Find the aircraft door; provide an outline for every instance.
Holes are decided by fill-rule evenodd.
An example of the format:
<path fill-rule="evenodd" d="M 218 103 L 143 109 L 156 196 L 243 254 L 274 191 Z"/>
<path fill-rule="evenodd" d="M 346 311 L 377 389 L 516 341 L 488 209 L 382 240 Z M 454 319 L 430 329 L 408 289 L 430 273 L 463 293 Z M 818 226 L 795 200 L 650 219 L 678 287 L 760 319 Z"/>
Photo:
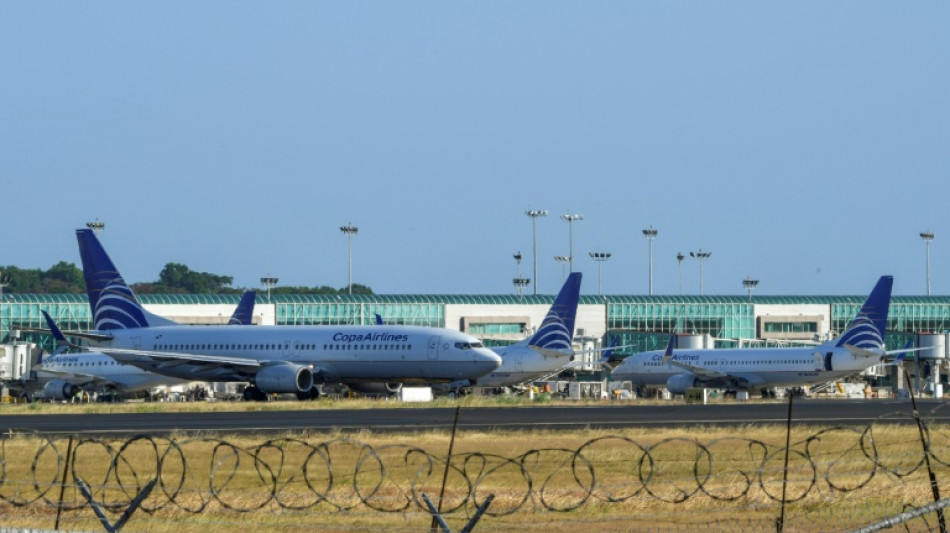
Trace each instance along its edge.
<path fill-rule="evenodd" d="M 825 355 L 825 370 L 827 371 L 831 371 L 833 370 L 832 365 L 832 360 L 833 352 L 827 352 Z"/>
<path fill-rule="evenodd" d="M 439 353 L 440 337 L 438 336 L 434 336 L 430 338 L 428 345 L 427 356 L 428 360 L 438 360 Z"/>

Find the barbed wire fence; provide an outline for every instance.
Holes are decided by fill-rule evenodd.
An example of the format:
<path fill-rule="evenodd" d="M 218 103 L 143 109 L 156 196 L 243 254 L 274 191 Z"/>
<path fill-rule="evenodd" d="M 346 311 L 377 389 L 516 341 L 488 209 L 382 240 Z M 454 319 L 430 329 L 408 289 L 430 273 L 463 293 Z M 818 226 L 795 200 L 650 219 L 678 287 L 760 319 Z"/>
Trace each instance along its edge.
<path fill-rule="evenodd" d="M 459 529 L 484 507 L 478 530 L 520 529 L 557 530 L 577 526 L 648 531 L 846 531 L 869 527 L 904 512 L 909 515 L 883 527 L 942 531 L 938 481 L 950 478 L 950 431 L 922 422 L 919 439 L 903 424 L 909 415 L 892 414 L 863 427 L 839 426 L 820 430 L 782 445 L 736 435 L 709 440 L 679 437 L 648 441 L 617 435 L 598 436 L 572 447 L 540 447 L 512 455 L 466 452 L 446 457 L 409 444 L 372 444 L 349 436 L 320 440 L 284 437 L 248 444 L 216 437 L 174 438 L 142 435 L 126 439 L 73 438 L 39 435 L 7 436 L 0 445 L 0 514 L 56 515 L 56 522 L 95 529 L 94 506 L 102 510 L 115 523 L 152 482 L 129 522 L 134 529 L 184 531 L 256 522 L 258 529 L 282 530 L 307 524 L 332 529 L 420 530 L 433 517 L 425 500 L 442 494 L 440 515 Z M 79 490 L 80 479 L 89 489 L 88 499 Z M 918 507 L 927 511 L 909 516 Z"/>

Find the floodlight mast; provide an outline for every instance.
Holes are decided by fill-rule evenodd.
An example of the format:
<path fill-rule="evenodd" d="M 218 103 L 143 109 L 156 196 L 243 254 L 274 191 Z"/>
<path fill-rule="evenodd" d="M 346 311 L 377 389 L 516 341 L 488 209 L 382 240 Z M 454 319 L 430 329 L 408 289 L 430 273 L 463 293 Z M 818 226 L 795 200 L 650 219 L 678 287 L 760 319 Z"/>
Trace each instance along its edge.
<path fill-rule="evenodd" d="M 566 266 L 570 259 L 566 256 L 554 256 L 554 260 L 562 264 L 562 285 L 566 278 Z"/>
<path fill-rule="evenodd" d="M 3 292 L 3 288 L 10 285 L 10 279 L 8 275 L 2 271 L 0 271 L 0 333 L 2 333 L 2 312 Z M 12 314 L 11 319 L 10 325 L 8 331 L 9 334 L 12 335 Z"/>
<path fill-rule="evenodd" d="M 93 230 L 94 234 L 98 236 L 99 233 L 104 230 L 105 224 L 104 222 L 100 222 L 97 217 L 96 220 L 91 222 L 87 222 L 86 225 L 89 229 Z"/>
<path fill-rule="evenodd" d="M 259 278 L 262 285 L 266 289 L 267 295 L 268 303 L 271 303 L 271 289 L 277 285 L 278 281 L 278 277 L 271 277 L 269 273 L 268 276 Z"/>
<path fill-rule="evenodd" d="M 698 252 L 690 252 L 690 256 L 698 260 L 700 265 L 700 296 L 704 295 L 703 294 L 703 265 L 704 261 L 710 257 L 711 252 L 705 252 L 700 248 Z"/>
<path fill-rule="evenodd" d="M 577 214 L 566 214 L 561 216 L 562 219 L 568 222 L 569 226 L 569 253 L 570 272 L 574 273 L 573 264 L 574 257 L 573 254 L 573 223 L 576 221 L 583 220 L 583 215 Z"/>
<path fill-rule="evenodd" d="M 753 279 L 747 276 L 742 282 L 744 287 L 748 292 L 749 299 L 751 302 L 752 290 L 756 289 L 759 282 L 759 280 Z"/>
<path fill-rule="evenodd" d="M 920 233 L 920 237 L 924 240 L 926 249 L 926 284 L 927 296 L 931 295 L 930 266 L 930 244 L 934 237 L 934 233 L 928 230 Z"/>
<path fill-rule="evenodd" d="M 352 295 L 352 236 L 358 233 L 358 228 L 349 223 L 346 225 L 339 228 L 347 237 L 348 241 L 348 293 Z"/>
<path fill-rule="evenodd" d="M 682 263 L 685 258 L 685 256 L 682 252 L 678 252 L 676 257 L 678 262 L 678 267 L 679 289 L 679 293 L 682 297 Z"/>
<path fill-rule="evenodd" d="M 513 280 L 513 283 L 518 293 L 520 300 L 523 296 L 523 291 L 525 287 L 529 284 L 531 280 L 526 278 L 523 278 L 520 273 L 520 264 L 522 259 L 522 255 L 520 251 L 517 251 L 513 256 L 516 262 L 516 276 Z"/>
<path fill-rule="evenodd" d="M 538 273 L 537 250 L 537 220 L 539 217 L 548 216 L 548 210 L 526 210 L 526 215 L 532 218 L 533 232 L 533 264 L 534 262 L 533 271 L 534 293 L 536 296 L 538 292 Z"/>
<path fill-rule="evenodd" d="M 610 258 L 612 254 L 608 252 L 589 252 L 590 257 L 597 262 L 598 266 L 598 295 L 602 297 L 601 282 L 601 265 Z"/>
<path fill-rule="evenodd" d="M 642 230 L 642 232 L 649 242 L 649 295 L 653 296 L 653 242 L 659 231 L 651 226 L 647 229 Z"/>

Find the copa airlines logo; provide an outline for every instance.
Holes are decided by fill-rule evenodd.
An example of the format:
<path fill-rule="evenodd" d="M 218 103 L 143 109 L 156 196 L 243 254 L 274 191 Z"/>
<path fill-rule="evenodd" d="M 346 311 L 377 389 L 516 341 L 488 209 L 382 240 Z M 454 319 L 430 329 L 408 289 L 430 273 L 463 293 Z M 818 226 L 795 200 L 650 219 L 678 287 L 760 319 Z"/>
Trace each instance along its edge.
<path fill-rule="evenodd" d="M 131 291 L 121 278 L 116 278 L 107 283 L 100 292 L 95 305 L 94 319 L 96 330 L 142 328 L 148 325 L 140 306 Z"/>
<path fill-rule="evenodd" d="M 884 344 L 882 334 L 872 320 L 865 315 L 860 315 L 854 319 L 836 344 L 838 346 L 843 346 L 846 344 L 866 350 L 875 351 L 879 351 L 883 350 Z"/>
<path fill-rule="evenodd" d="M 572 349 L 572 334 L 559 316 L 555 313 L 549 312 L 542 323 L 539 329 L 532 339 L 531 345 L 549 349 L 569 351 Z"/>

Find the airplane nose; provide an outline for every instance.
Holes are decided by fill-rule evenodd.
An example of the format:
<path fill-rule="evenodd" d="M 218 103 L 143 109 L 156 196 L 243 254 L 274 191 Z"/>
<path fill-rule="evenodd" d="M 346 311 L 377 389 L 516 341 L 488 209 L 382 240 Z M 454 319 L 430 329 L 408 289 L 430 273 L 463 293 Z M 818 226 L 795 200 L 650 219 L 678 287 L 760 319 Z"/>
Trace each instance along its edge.
<path fill-rule="evenodd" d="M 495 365 L 491 367 L 492 371 L 502 365 L 502 360 L 500 356 L 491 350 L 485 348 L 481 348 L 476 351 L 476 362 Z"/>

